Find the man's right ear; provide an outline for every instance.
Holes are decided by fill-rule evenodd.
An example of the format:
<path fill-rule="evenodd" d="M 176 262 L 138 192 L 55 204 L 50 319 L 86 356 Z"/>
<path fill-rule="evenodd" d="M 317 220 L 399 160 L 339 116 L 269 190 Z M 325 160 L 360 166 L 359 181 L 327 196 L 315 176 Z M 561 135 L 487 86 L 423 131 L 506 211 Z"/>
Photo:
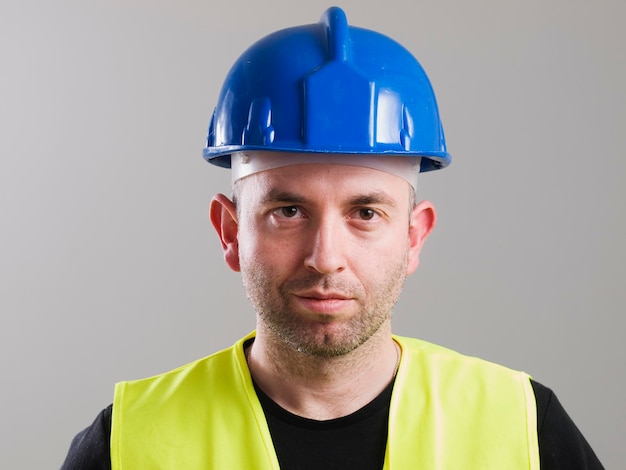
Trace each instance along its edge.
<path fill-rule="evenodd" d="M 221 193 L 213 197 L 210 207 L 210 220 L 219 237 L 223 249 L 225 262 L 234 272 L 240 272 L 238 242 L 238 222 L 237 211 L 234 203 L 228 198 Z"/>

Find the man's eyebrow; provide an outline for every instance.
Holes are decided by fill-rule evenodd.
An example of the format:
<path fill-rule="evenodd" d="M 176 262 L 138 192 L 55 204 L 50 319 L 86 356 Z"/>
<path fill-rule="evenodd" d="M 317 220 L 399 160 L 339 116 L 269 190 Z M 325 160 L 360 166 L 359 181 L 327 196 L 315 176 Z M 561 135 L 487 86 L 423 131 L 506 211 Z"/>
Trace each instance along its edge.
<path fill-rule="evenodd" d="M 374 192 L 358 194 L 347 199 L 348 204 L 354 206 L 364 206 L 376 204 L 386 205 L 392 207 L 396 207 L 397 203 L 390 195 L 383 191 L 375 191 Z M 305 204 L 310 200 L 301 194 L 280 190 L 270 190 L 263 199 L 263 203 L 267 204 L 272 203 Z"/>
<path fill-rule="evenodd" d="M 351 205 L 357 206 L 364 205 L 380 204 L 394 207 L 398 206 L 396 202 L 391 196 L 386 193 L 382 191 L 375 191 L 375 192 L 359 195 L 352 198 L 350 200 Z"/>
<path fill-rule="evenodd" d="M 275 202 L 294 204 L 304 204 L 307 200 L 305 197 L 299 194 L 286 191 L 270 190 L 263 199 L 263 203 L 277 203 Z"/>

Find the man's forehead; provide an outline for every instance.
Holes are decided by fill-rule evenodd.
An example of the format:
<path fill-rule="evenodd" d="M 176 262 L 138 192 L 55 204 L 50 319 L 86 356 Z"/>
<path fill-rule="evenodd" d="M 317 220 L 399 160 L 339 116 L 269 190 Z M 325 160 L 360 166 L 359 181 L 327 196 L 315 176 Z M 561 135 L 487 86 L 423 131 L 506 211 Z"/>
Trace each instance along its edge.
<path fill-rule="evenodd" d="M 359 205 L 380 204 L 394 207 L 403 206 L 405 201 L 414 200 L 413 188 L 405 181 L 397 176 L 375 169 L 352 165 L 324 164 L 296 164 L 265 170 L 240 179 L 234 183 L 236 199 L 241 203 L 247 201 L 253 204 L 272 204 L 276 203 L 313 205 L 324 203 L 346 205 Z"/>
<path fill-rule="evenodd" d="M 295 166 L 311 164 L 322 165 L 327 168 L 340 171 L 345 166 L 368 168 L 384 172 L 402 178 L 412 186 L 415 192 L 417 188 L 417 177 L 420 167 L 420 157 L 383 156 L 379 155 L 347 154 L 294 153 L 282 152 L 264 152 L 238 152 L 233 154 L 231 158 L 233 183 L 254 174 L 282 168 L 287 169 Z"/>
<path fill-rule="evenodd" d="M 363 188 L 363 189 L 351 191 L 342 194 L 343 198 L 341 202 L 351 205 L 368 205 L 373 204 L 384 205 L 394 207 L 398 206 L 399 202 L 394 194 L 384 190 Z M 277 202 L 295 204 L 306 204 L 312 202 L 310 196 L 306 192 L 297 190 L 293 191 L 287 191 L 281 190 L 275 187 L 268 186 L 267 192 L 263 193 L 262 202 L 267 203 Z"/>

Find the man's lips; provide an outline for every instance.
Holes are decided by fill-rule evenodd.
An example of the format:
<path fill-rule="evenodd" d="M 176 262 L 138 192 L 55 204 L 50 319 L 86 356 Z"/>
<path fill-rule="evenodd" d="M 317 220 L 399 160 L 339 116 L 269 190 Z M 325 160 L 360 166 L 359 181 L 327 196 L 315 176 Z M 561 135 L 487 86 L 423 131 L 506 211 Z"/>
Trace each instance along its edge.
<path fill-rule="evenodd" d="M 330 292 L 309 291 L 307 292 L 302 292 L 294 293 L 294 296 L 299 304 L 307 310 L 314 313 L 323 314 L 335 314 L 340 313 L 346 309 L 353 301 L 353 297 L 342 293 Z"/>
<path fill-rule="evenodd" d="M 303 291 L 301 292 L 293 292 L 297 297 L 314 299 L 317 300 L 352 300 L 353 296 L 338 292 L 309 291 Z"/>

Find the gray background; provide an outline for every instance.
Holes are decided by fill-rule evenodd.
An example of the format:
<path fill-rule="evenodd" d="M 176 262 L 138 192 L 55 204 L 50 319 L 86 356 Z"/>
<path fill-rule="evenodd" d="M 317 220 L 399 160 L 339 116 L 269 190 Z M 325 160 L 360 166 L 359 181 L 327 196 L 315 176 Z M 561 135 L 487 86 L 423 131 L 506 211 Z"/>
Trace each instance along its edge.
<path fill-rule="evenodd" d="M 227 346 L 253 327 L 253 314 L 242 293 L 238 275 L 228 272 L 206 214 L 212 194 L 229 191 L 229 172 L 207 165 L 200 156 L 208 123 L 222 80 L 233 61 L 252 41 L 278 28 L 318 21 L 328 2 L 151 0 L 1 1 L 0 6 L 0 343 L 1 371 L 0 468 L 58 468 L 74 433 L 90 423 L 99 410 L 111 402 L 114 382 L 159 373 Z M 395 316 L 395 332 L 425 339 L 526 371 L 555 390 L 608 468 L 624 468 L 623 440 L 626 433 L 626 407 L 624 400 L 625 211 L 626 95 L 625 29 L 626 1 L 578 1 L 350 0 L 343 2 L 350 23 L 383 31 L 413 50 L 433 80 L 454 164 L 446 170 L 421 176 L 421 196 L 432 200 L 439 211 L 439 225 L 425 247 L 419 272 L 410 278 Z"/>

